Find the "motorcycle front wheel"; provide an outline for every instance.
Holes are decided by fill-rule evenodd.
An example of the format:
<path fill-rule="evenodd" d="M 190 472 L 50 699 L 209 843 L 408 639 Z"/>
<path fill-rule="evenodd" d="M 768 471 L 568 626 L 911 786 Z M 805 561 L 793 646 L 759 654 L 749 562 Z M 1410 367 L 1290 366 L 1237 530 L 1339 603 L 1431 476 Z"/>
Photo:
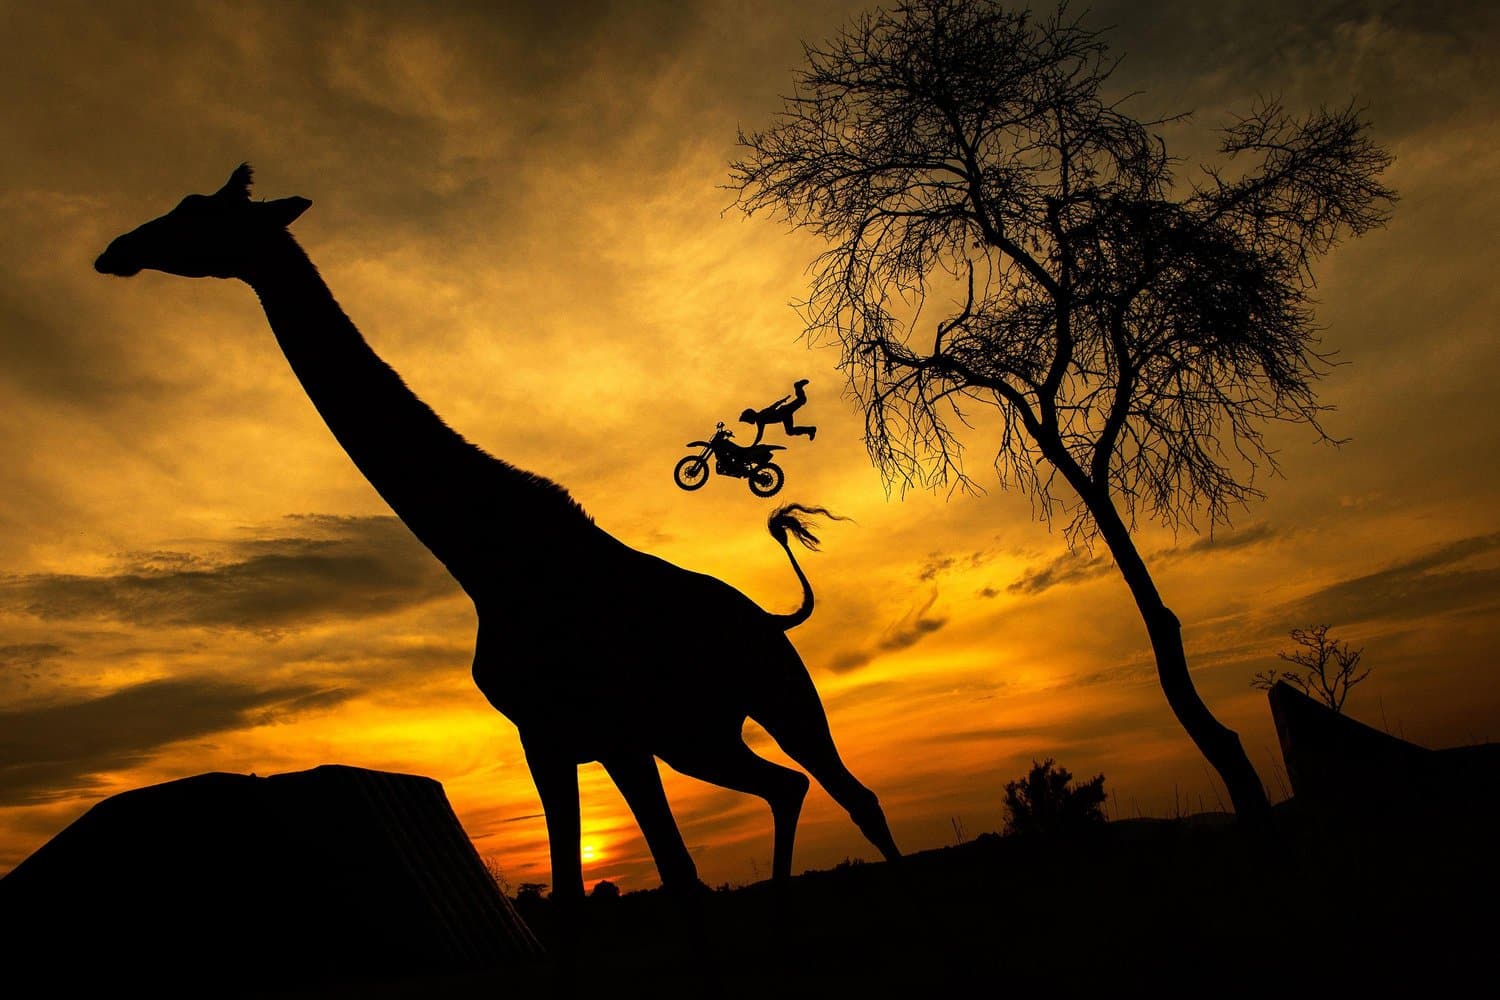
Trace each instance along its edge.
<path fill-rule="evenodd" d="M 694 491 L 705 485 L 709 477 L 708 463 L 699 456 L 689 456 L 679 460 L 674 469 L 674 479 L 677 485 L 685 491 Z"/>
<path fill-rule="evenodd" d="M 784 483 L 784 474 L 782 469 L 774 463 L 767 463 L 754 470 L 749 477 L 749 488 L 754 495 L 764 498 L 773 496 L 780 491 Z"/>

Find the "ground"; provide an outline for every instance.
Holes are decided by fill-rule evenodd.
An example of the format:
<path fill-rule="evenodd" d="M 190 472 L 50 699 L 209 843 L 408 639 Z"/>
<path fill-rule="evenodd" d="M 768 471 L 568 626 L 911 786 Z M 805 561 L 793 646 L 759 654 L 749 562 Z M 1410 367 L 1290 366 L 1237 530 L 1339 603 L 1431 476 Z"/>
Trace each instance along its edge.
<path fill-rule="evenodd" d="M 476 997 L 543 995 L 755 997 L 784 995 L 889 996 L 1013 992 L 1232 995 L 1314 989 L 1381 995 L 1413 989 L 1437 995 L 1494 981 L 1489 956 L 1497 873 L 1492 824 L 1365 826 L 1343 832 L 1298 819 L 1285 808 L 1270 835 L 1246 835 L 1221 817 L 1116 822 L 1083 839 L 1042 841 L 988 835 L 973 842 L 910 856 L 897 865 L 855 863 L 801 875 L 783 887 L 762 883 L 681 901 L 653 891 L 591 901 L 575 956 L 563 957 L 549 904 L 532 910 L 531 923 L 550 948 L 550 959 L 537 966 L 405 982 L 328 985 L 281 996 Z"/>

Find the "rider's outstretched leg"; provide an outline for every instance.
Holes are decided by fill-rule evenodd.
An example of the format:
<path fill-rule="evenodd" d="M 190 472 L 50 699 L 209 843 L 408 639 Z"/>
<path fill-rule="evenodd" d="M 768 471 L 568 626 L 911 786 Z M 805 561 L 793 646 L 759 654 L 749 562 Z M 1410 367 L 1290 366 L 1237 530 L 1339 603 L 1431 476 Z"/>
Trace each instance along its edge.
<path fill-rule="evenodd" d="M 816 426 L 794 426 L 792 417 L 788 416 L 783 424 L 785 432 L 788 436 L 807 436 L 811 440 L 815 438 L 817 429 Z"/>
<path fill-rule="evenodd" d="M 793 420 L 795 411 L 807 402 L 807 396 L 804 388 L 810 380 L 802 379 L 794 383 L 795 400 L 784 406 L 782 410 L 784 431 L 789 436 L 808 436 L 811 441 L 815 438 L 817 428 L 813 426 L 795 426 Z"/>

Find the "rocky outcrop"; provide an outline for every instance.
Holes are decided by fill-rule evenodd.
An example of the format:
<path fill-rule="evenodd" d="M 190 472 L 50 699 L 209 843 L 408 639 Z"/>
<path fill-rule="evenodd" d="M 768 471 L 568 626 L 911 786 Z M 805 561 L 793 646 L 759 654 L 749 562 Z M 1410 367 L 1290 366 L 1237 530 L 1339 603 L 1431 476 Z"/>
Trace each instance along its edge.
<path fill-rule="evenodd" d="M 539 952 L 536 940 L 491 879 L 436 780 L 327 764 L 310 770 L 266 777 L 215 772 L 125 792 L 100 802 L 0 881 L 0 912 L 12 976 L 28 966 L 60 986 L 74 977 L 163 985 L 194 983 L 203 996 L 334 979 L 383 978 L 451 972 L 525 960 Z"/>

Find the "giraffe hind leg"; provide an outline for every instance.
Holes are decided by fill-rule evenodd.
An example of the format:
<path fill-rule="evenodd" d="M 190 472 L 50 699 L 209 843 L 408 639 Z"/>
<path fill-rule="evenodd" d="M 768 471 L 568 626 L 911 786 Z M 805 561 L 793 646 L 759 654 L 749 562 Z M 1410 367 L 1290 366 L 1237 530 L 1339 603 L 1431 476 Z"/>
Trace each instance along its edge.
<path fill-rule="evenodd" d="M 681 773 L 724 787 L 758 796 L 766 800 L 772 811 L 774 828 L 773 879 L 782 880 L 790 878 L 796 827 L 809 782 L 804 774 L 758 757 L 737 734 L 733 739 L 713 746 L 699 745 L 662 757 L 668 764 Z"/>
<path fill-rule="evenodd" d="M 858 781 L 843 762 L 834 743 L 823 708 L 809 679 L 806 696 L 781 702 L 752 716 L 790 757 L 807 770 L 849 814 L 854 823 L 887 861 L 896 861 L 901 856 L 876 795 Z"/>

